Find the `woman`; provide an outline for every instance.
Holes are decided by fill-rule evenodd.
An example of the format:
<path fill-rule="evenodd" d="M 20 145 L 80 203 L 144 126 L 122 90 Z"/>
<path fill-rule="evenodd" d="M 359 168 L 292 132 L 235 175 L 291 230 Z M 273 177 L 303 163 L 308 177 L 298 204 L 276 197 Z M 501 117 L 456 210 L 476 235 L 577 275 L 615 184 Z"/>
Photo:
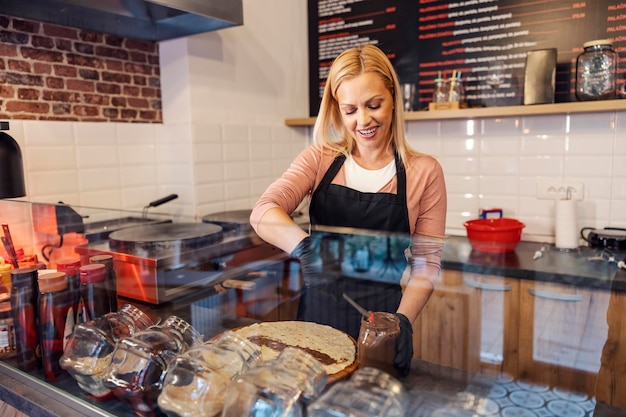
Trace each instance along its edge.
<path fill-rule="evenodd" d="M 438 277 L 445 230 L 446 192 L 442 169 L 435 159 L 410 149 L 404 134 L 403 99 L 397 74 L 385 54 L 375 46 L 365 45 L 340 53 L 330 68 L 313 134 L 315 143 L 300 153 L 286 172 L 270 186 L 256 204 L 251 215 L 251 224 L 261 238 L 300 259 L 305 282 L 298 312 L 300 319 L 333 325 L 357 337 L 360 315 L 340 297 L 344 291 L 369 311 L 390 311 L 400 317 L 401 333 L 398 343 L 395 364 L 402 376 L 408 373 L 413 352 L 412 337 L 412 324 L 432 293 L 434 280 Z M 394 283 L 361 281 L 319 271 L 315 267 L 311 237 L 289 216 L 305 197 L 309 198 L 311 226 L 347 227 L 410 235 L 410 274 L 400 283 L 400 275 Z"/>

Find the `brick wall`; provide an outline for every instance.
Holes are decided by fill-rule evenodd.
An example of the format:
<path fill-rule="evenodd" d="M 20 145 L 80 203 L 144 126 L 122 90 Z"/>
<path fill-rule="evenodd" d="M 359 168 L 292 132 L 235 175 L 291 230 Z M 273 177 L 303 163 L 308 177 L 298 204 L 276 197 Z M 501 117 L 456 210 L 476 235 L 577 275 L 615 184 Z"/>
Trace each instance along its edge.
<path fill-rule="evenodd" d="M 77 29 L 21 19 L 0 14 L 0 119 L 12 119 L 162 123 L 158 44 Z"/>

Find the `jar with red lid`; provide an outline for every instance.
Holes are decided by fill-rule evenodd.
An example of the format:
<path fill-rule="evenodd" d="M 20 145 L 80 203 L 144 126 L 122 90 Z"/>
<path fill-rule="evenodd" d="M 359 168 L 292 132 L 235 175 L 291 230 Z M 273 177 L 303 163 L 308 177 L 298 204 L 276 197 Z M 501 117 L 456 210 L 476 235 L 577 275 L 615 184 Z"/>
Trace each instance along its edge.
<path fill-rule="evenodd" d="M 397 316 L 391 313 L 385 312 L 374 312 L 372 321 L 362 318 L 360 331 L 357 346 L 357 352 L 359 367 L 373 367 L 386 372 L 395 377 L 399 376 L 394 364 L 397 342 L 400 332 L 399 320 Z"/>
<path fill-rule="evenodd" d="M 68 259 L 64 259 L 57 261 L 56 268 L 58 272 L 64 272 L 66 275 L 67 284 L 72 302 L 71 306 L 74 323 L 81 321 L 82 319 L 78 314 L 78 310 L 80 302 L 80 274 L 79 269 L 81 265 L 80 259 L 76 258 L 70 258 Z"/>

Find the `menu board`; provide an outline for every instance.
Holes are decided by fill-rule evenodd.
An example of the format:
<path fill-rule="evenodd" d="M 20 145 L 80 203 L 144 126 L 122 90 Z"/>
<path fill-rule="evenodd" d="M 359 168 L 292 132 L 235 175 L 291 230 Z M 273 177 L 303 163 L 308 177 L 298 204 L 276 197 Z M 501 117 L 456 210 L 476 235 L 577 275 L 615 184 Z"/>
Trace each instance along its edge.
<path fill-rule="evenodd" d="M 574 101 L 576 58 L 583 50 L 583 42 L 599 39 L 611 39 L 615 50 L 623 57 L 619 60 L 618 83 L 623 84 L 623 75 L 626 70 L 626 2 L 606 0 L 582 1 L 548 0 L 529 1 L 511 0 L 468 0 L 452 2 L 433 0 L 309 0 L 309 68 L 310 116 L 317 114 L 329 66 L 337 55 L 345 49 L 367 43 L 377 45 L 387 54 L 398 73 L 401 83 L 415 84 L 416 92 L 413 108 L 419 110 L 427 107 L 433 96 L 436 78 L 459 77 L 463 83 L 466 103 L 471 107 L 502 105 L 518 105 L 523 103 L 523 88 L 526 59 L 528 51 L 557 48 L 557 61 L 555 102 Z M 497 63 L 502 70 L 503 82 L 495 89 L 485 83 L 489 69 Z"/>

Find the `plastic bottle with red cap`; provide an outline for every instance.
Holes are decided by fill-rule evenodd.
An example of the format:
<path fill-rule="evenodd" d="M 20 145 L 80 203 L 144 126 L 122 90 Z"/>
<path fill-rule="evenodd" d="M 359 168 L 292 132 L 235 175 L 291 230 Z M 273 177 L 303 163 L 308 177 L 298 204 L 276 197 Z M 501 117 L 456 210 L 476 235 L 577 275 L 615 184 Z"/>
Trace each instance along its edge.
<path fill-rule="evenodd" d="M 110 301 L 108 289 L 106 283 L 106 267 L 102 264 L 90 264 L 79 267 L 81 286 L 80 285 L 81 303 L 83 307 L 85 321 L 90 321 L 111 312 L 110 305 Z"/>
<path fill-rule="evenodd" d="M 72 316 L 74 323 L 77 323 L 84 320 L 79 314 L 80 294 L 80 274 L 79 269 L 81 265 L 80 259 L 76 258 L 71 258 L 69 259 L 64 259 L 57 261 L 57 266 L 56 268 L 58 272 L 64 272 L 66 275 L 67 286 L 70 293 L 71 300 Z"/>
<path fill-rule="evenodd" d="M 45 378 L 51 382 L 56 381 L 59 376 L 65 372 L 60 366 L 59 361 L 63 353 L 63 349 L 66 337 L 70 336 L 73 326 L 73 314 L 71 310 L 72 303 L 71 294 L 67 285 L 66 272 L 53 272 L 39 275 L 38 280 L 40 292 L 38 302 L 38 311 L 40 319 L 39 331 Z"/>

